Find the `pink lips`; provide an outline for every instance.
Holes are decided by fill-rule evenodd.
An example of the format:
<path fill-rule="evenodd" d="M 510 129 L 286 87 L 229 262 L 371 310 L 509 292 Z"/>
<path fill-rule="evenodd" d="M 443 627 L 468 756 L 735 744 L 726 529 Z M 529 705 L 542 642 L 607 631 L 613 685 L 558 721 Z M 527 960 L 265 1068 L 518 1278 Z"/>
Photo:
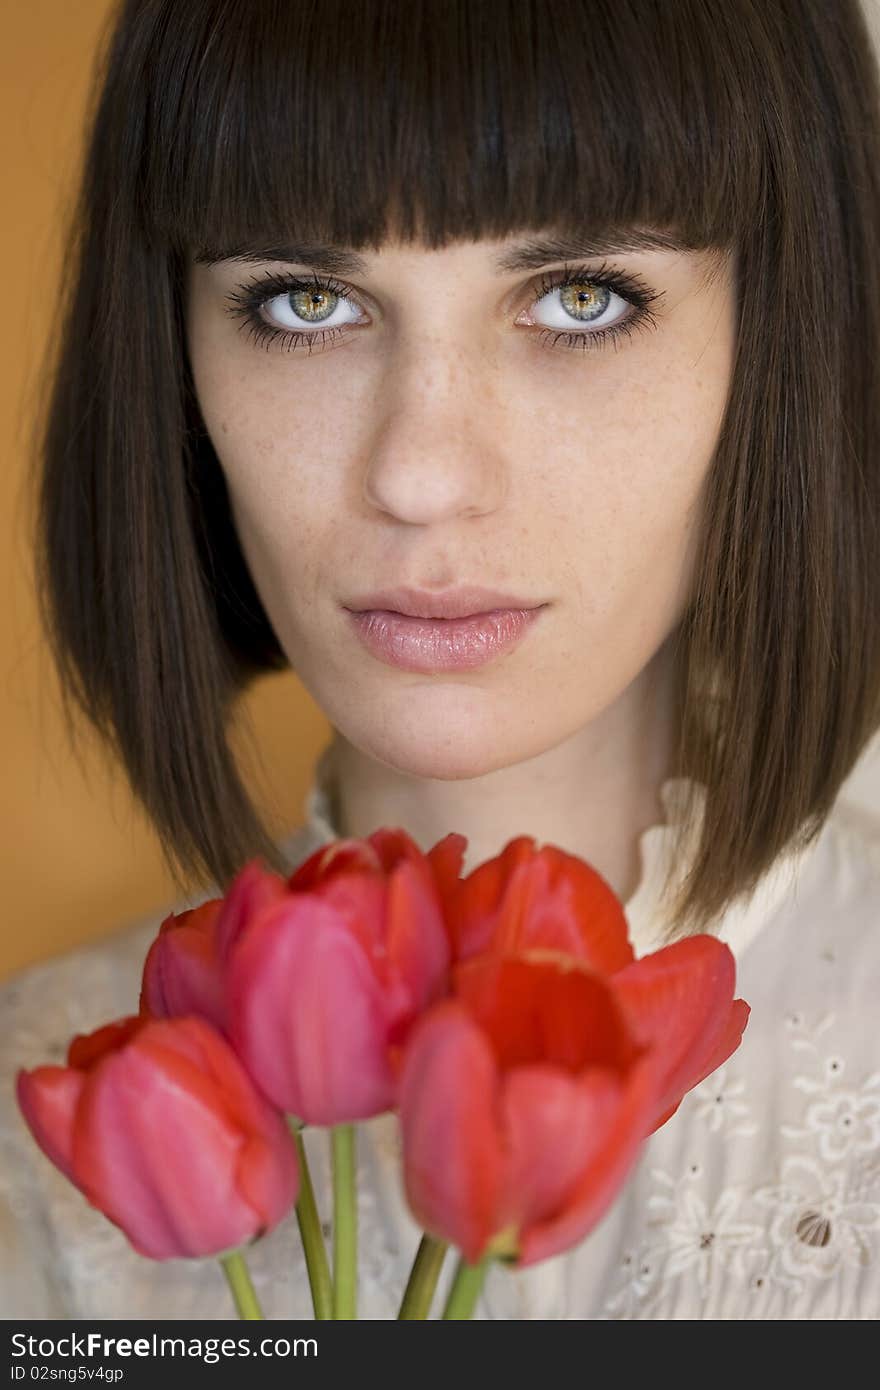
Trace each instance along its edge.
<path fill-rule="evenodd" d="M 368 650 L 381 661 L 406 670 L 422 672 L 473 669 L 510 650 L 520 641 L 542 610 L 543 606 L 529 609 L 500 609 L 459 618 L 435 619 L 412 617 L 386 609 L 349 611 L 349 617 L 358 636 Z"/>

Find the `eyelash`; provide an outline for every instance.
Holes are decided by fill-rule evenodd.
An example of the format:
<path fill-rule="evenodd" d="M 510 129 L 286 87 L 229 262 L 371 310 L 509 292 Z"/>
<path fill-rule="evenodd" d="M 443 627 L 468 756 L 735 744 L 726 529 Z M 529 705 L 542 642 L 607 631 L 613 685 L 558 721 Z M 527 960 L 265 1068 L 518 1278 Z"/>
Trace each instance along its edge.
<path fill-rule="evenodd" d="M 634 310 L 626 319 L 608 328 L 592 331 L 568 331 L 541 326 L 535 332 L 542 345 L 554 349 L 560 344 L 565 349 L 598 350 L 609 344 L 618 347 L 624 335 L 631 336 L 635 331 L 656 325 L 657 316 L 651 306 L 664 298 L 664 292 L 652 290 L 640 277 L 613 269 L 606 262 L 597 270 L 582 266 L 568 267 L 544 275 L 538 288 L 536 301 L 555 290 L 582 283 L 607 288 L 631 305 Z M 304 342 L 309 352 L 346 333 L 348 325 L 310 332 L 272 327 L 260 314 L 260 308 L 275 297 L 316 289 L 329 292 L 361 307 L 348 287 L 331 277 L 297 275 L 287 272 L 276 272 L 257 277 L 229 294 L 227 312 L 242 319 L 241 327 L 259 344 L 264 343 L 268 352 L 273 346 L 291 352 Z"/>

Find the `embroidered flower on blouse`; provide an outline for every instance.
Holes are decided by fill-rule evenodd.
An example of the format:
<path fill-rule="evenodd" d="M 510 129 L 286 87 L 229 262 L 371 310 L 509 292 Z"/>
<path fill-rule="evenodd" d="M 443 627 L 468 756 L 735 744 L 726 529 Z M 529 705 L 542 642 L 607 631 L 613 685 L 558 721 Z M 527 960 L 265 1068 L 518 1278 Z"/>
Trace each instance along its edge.
<path fill-rule="evenodd" d="M 755 1193 L 755 1200 L 773 1213 L 768 1233 L 774 1257 L 774 1277 L 793 1286 L 795 1291 L 801 1291 L 806 1278 L 827 1279 L 846 1266 L 860 1268 L 871 1261 L 869 1232 L 880 1230 L 880 1203 L 866 1200 L 844 1167 L 823 1168 L 817 1160 L 807 1155 L 791 1155 L 782 1164 L 782 1182 L 759 1188 Z"/>
<path fill-rule="evenodd" d="M 809 1056 L 811 1074 L 801 1073 L 792 1078 L 792 1087 L 813 1098 L 804 1112 L 802 1125 L 780 1125 L 781 1133 L 788 1138 L 817 1144 L 820 1156 L 828 1162 L 834 1162 L 876 1149 L 880 1144 L 880 1072 L 873 1073 L 860 1086 L 842 1085 L 846 1072 L 846 1059 L 836 1052 L 824 1053 L 816 1042 L 833 1022 L 834 1014 L 826 1014 L 811 1031 L 801 1026 L 792 1044 L 795 1049 Z"/>
<path fill-rule="evenodd" d="M 630 1246 L 623 1250 L 618 1266 L 618 1276 L 622 1281 L 621 1286 L 607 1298 L 598 1320 L 622 1320 L 642 1318 L 649 1314 L 662 1288 L 662 1276 L 664 1250 L 655 1246 L 647 1245 L 642 1247 Z"/>
<path fill-rule="evenodd" d="M 802 1131 L 786 1128 L 786 1132 L 798 1137 L 804 1136 L 811 1131 L 817 1133 L 819 1150 L 822 1157 L 831 1161 L 842 1159 L 851 1154 L 868 1153 L 880 1145 L 880 1072 L 866 1082 L 861 1094 L 851 1091 L 841 1092 L 828 1099 L 817 1100 L 808 1107 L 805 1116 L 805 1127 Z M 865 1094 L 870 1088 L 874 1094 Z"/>
<path fill-rule="evenodd" d="M 739 1219 L 745 1196 L 744 1190 L 737 1187 L 725 1188 L 711 1205 L 696 1190 L 694 1178 L 687 1172 L 678 1182 L 662 1171 L 654 1170 L 651 1177 L 667 1191 L 649 1197 L 650 1224 L 663 1223 L 667 1254 L 663 1275 L 677 1275 L 689 1271 L 695 1275 L 702 1294 L 707 1292 L 711 1276 L 721 1267 L 729 1268 L 740 1277 L 745 1277 L 744 1257 L 762 1253 L 764 1231 L 759 1225 Z"/>
<path fill-rule="evenodd" d="M 705 1122 L 710 1132 L 715 1133 L 721 1130 L 732 1137 L 752 1135 L 757 1132 L 757 1126 L 750 1121 L 750 1106 L 741 1099 L 745 1091 L 744 1079 L 733 1079 L 726 1064 L 692 1091 L 690 1103 L 698 1118 Z"/>

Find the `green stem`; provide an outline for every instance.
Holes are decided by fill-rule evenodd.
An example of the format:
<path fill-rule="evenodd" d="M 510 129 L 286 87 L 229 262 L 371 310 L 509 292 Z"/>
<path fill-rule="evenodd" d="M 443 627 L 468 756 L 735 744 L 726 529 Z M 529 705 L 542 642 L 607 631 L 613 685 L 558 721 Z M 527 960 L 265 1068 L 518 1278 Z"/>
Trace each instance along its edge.
<path fill-rule="evenodd" d="M 324 1238 L 318 1213 L 299 1121 L 293 1116 L 288 1116 L 288 1123 L 296 1143 L 300 1173 L 300 1194 L 295 1208 L 306 1261 L 315 1317 L 318 1321 L 332 1319 L 332 1282 Z"/>
<path fill-rule="evenodd" d="M 424 1232 L 418 1248 L 399 1310 L 398 1319 L 427 1319 L 437 1282 L 449 1244 Z"/>
<path fill-rule="evenodd" d="M 488 1256 L 474 1265 L 468 1264 L 461 1255 L 456 1268 L 454 1280 L 447 1299 L 443 1314 L 443 1319 L 467 1319 L 471 1318 L 484 1281 L 490 1260 Z"/>
<path fill-rule="evenodd" d="M 241 1252 L 237 1250 L 219 1258 L 232 1292 L 239 1318 L 248 1320 L 263 1319 L 263 1314 L 251 1281 L 247 1265 Z"/>
<path fill-rule="evenodd" d="M 334 1208 L 333 1231 L 333 1318 L 339 1320 L 356 1319 L 357 1271 L 357 1217 L 355 1151 L 355 1124 L 340 1124 L 331 1128 Z"/>

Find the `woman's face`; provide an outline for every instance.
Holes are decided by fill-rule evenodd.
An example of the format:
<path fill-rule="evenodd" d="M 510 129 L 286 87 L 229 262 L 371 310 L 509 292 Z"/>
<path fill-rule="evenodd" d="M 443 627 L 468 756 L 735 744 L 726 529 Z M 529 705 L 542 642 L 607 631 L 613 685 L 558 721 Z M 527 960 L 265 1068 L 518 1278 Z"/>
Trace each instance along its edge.
<path fill-rule="evenodd" d="M 703 490 L 728 396 L 735 340 L 735 289 L 730 260 L 714 267 L 707 254 L 664 249 L 531 261 L 528 270 L 503 268 L 494 263 L 523 239 L 459 243 L 438 252 L 396 242 L 329 277 L 306 262 L 285 259 L 190 265 L 186 331 L 199 404 L 227 482 L 242 547 L 262 601 L 293 668 L 330 721 L 354 746 L 404 772 L 427 778 L 469 778 L 527 759 L 562 742 L 609 708 L 638 677 L 679 623 L 690 595 Z M 347 608 L 376 590 L 405 585 L 432 589 L 482 584 L 545 606 L 514 648 L 470 669 L 403 670 L 361 644 Z M 244 318 L 243 287 L 274 273 L 276 283 L 258 291 L 253 323 Z M 290 291 L 278 275 L 324 283 Z M 567 266 L 577 268 L 576 283 L 558 288 Z M 292 333 L 311 338 L 288 351 Z M 644 319 L 631 292 L 642 288 Z"/>

